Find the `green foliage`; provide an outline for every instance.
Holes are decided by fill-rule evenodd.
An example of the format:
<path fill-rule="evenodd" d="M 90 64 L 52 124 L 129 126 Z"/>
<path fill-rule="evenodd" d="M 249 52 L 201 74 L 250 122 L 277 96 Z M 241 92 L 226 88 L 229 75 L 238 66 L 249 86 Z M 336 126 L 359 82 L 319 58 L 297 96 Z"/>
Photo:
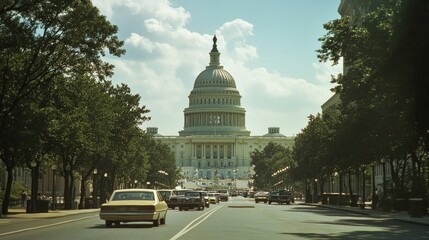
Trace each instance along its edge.
<path fill-rule="evenodd" d="M 353 9 L 354 17 L 346 16 L 323 25 L 329 32 L 321 38 L 322 46 L 317 52 L 320 61 L 333 61 L 336 65 L 340 58 L 344 58 L 345 72 L 333 78 L 334 90 L 341 98 L 339 125 L 334 134 L 333 143 L 337 148 L 337 167 L 344 170 L 353 169 L 385 159 L 397 167 L 391 169 L 395 186 L 403 188 L 405 184 L 396 179 L 399 175 L 397 171 L 408 172 L 405 160 L 412 159 L 413 189 L 422 189 L 421 175 L 429 163 L 416 157 L 427 155 L 429 134 L 427 105 L 429 105 L 429 99 L 424 89 L 428 89 L 428 76 L 429 54 L 428 40 L 429 30 L 429 13 L 427 9 L 427 1 L 422 0 L 412 1 L 374 1 L 367 0 L 356 2 L 350 2 L 348 7 Z"/>
<path fill-rule="evenodd" d="M 14 182 L 12 185 L 11 195 L 10 198 L 16 200 L 20 200 L 21 198 L 21 193 L 24 192 L 29 193 L 29 187 L 25 185 L 21 182 Z"/>
<path fill-rule="evenodd" d="M 261 151 L 257 149 L 251 153 L 251 162 L 254 166 L 255 174 L 255 179 L 254 186 L 258 189 L 263 189 L 268 190 L 273 188 L 275 183 L 279 181 L 280 174 L 274 178 L 273 177 L 274 173 L 281 169 L 294 167 L 295 163 L 292 159 L 292 157 L 290 149 L 273 142 L 269 142 L 267 146 Z M 283 174 L 287 174 L 286 172 Z"/>
<path fill-rule="evenodd" d="M 339 165 L 339 159 L 337 155 L 337 151 L 339 147 L 340 142 L 335 142 L 335 136 L 338 125 L 338 113 L 336 110 L 332 110 L 324 114 L 323 117 L 319 114 L 315 116 L 310 115 L 308 125 L 303 129 L 301 133 L 296 136 L 293 151 L 293 158 L 297 163 L 296 167 L 291 169 L 291 175 L 295 180 L 316 179 L 322 180 L 335 170 Z"/>

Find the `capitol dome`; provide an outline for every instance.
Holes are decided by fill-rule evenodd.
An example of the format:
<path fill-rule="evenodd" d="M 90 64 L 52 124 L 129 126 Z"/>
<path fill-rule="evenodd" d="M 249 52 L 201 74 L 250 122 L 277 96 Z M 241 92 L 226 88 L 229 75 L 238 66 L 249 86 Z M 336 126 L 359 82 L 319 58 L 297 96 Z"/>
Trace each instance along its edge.
<path fill-rule="evenodd" d="M 210 62 L 208 67 L 197 76 L 192 90 L 189 96 L 189 107 L 184 110 L 184 130 L 179 132 L 180 136 L 199 135 L 240 135 L 249 136 L 250 132 L 245 129 L 245 109 L 241 107 L 241 96 L 236 88 L 236 84 L 232 75 L 221 66 L 219 60 L 220 54 L 217 48 L 216 42 L 217 42 L 216 36 L 213 37 L 213 47 L 210 53 Z"/>

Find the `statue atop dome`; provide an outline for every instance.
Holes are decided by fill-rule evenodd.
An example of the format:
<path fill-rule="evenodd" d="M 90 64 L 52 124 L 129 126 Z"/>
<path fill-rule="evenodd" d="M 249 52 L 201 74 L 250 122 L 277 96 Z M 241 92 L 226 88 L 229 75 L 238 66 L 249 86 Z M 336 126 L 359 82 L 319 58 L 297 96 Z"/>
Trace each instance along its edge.
<path fill-rule="evenodd" d="M 217 45 L 216 44 L 217 40 L 216 35 L 214 35 L 213 40 L 213 47 L 211 51 L 212 52 L 218 52 Z"/>

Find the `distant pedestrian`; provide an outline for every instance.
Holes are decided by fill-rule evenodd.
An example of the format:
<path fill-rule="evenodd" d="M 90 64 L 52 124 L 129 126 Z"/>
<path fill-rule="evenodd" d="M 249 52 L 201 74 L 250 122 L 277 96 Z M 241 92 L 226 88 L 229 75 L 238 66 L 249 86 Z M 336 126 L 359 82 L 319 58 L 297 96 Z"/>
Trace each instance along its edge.
<path fill-rule="evenodd" d="M 21 196 L 21 206 L 22 208 L 26 208 L 27 194 L 25 191 L 22 191 Z"/>

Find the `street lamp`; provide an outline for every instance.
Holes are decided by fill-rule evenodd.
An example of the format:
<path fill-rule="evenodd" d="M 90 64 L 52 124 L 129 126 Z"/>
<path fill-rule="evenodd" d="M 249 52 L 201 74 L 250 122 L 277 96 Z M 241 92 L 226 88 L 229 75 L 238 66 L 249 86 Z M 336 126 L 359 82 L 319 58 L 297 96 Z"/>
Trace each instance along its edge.
<path fill-rule="evenodd" d="M 36 176 L 36 172 L 37 162 L 33 160 L 30 164 L 32 172 L 32 182 L 31 199 L 30 212 L 36 212 L 36 205 L 37 191 L 36 180 L 37 182 Z"/>
<path fill-rule="evenodd" d="M 98 208 L 98 192 L 96 180 L 97 174 L 98 173 L 97 169 L 94 169 L 93 174 L 93 206 L 91 207 L 96 208 Z"/>
<path fill-rule="evenodd" d="M 56 180 L 55 182 L 56 178 L 56 174 L 55 176 L 56 172 L 55 173 L 56 169 L 56 165 L 54 165 L 51 167 L 52 171 L 52 207 L 51 205 L 52 209 L 52 210 L 56 210 L 56 185 L 55 187 Z"/>

